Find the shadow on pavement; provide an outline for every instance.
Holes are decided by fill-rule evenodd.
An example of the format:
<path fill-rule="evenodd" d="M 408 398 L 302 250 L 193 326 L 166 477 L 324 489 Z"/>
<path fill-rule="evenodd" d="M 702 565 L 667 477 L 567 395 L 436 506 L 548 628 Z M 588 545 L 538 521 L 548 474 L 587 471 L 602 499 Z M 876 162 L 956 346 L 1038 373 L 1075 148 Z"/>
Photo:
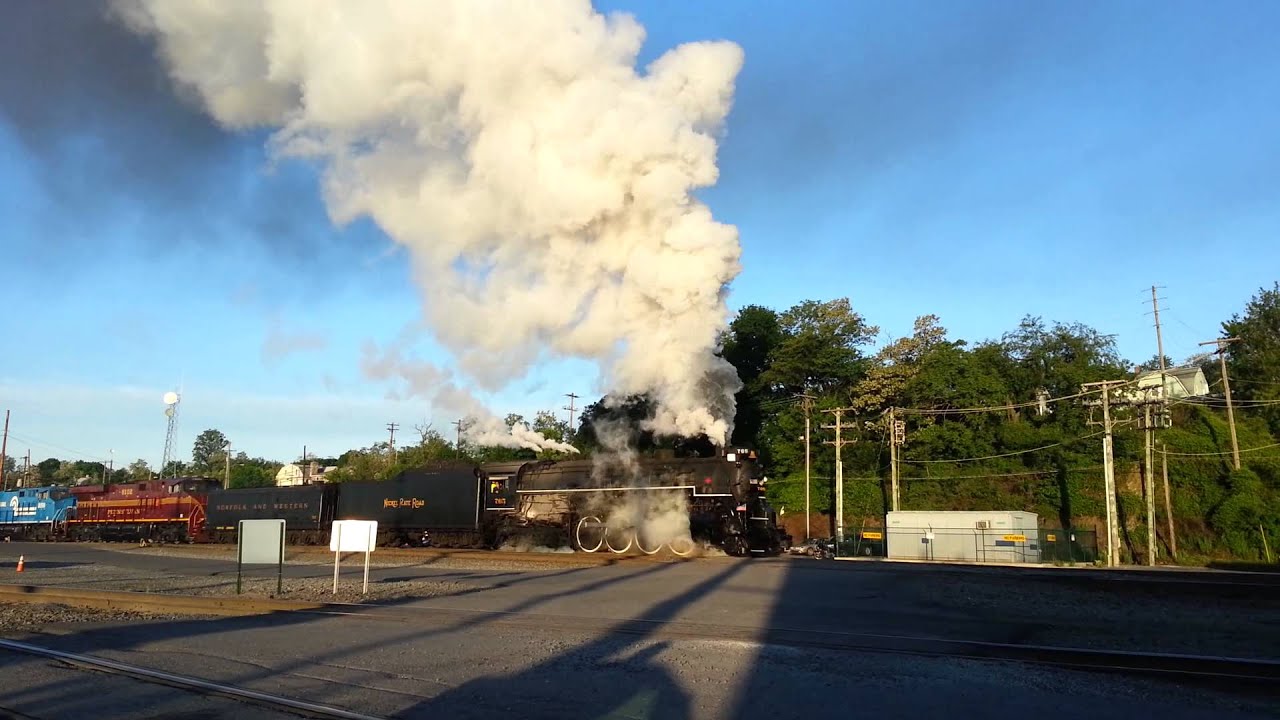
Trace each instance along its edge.
<path fill-rule="evenodd" d="M 646 639 L 658 623 L 674 619 L 682 609 L 708 595 L 742 570 L 746 563 L 735 563 L 691 588 L 657 604 L 642 613 L 601 632 L 596 639 L 563 652 L 517 673 L 482 677 L 452 689 L 399 714 L 403 717 L 493 718 L 501 715 L 524 718 L 617 718 L 677 720 L 694 717 L 689 696 L 658 657 L 671 643 Z M 567 703 L 566 690 L 572 687 L 575 698 Z"/>
<path fill-rule="evenodd" d="M 149 642 L 187 640 L 189 654 L 200 655 L 210 636 L 278 629 L 290 626 L 304 627 L 332 617 L 294 613 L 274 613 L 262 616 L 212 619 L 186 619 L 132 626 L 91 627 L 68 635 L 42 635 L 26 639 L 44 647 L 136 661 L 118 653 L 142 650 Z M 502 615 L 480 614 L 432 628 L 413 627 L 393 635 L 371 633 L 367 641 L 333 644 L 326 651 L 299 656 L 285 663 L 255 663 L 251 657 L 236 658 L 237 663 L 253 666 L 251 670 L 210 679 L 230 685 L 270 691 L 280 677 L 304 672 L 314 666 L 338 667 L 351 657 L 392 647 L 419 653 L 424 640 L 456 634 L 500 620 Z M 571 668 L 570 676 L 588 672 L 587 666 L 639 669 L 637 682 L 623 701 L 680 712 L 636 717 L 688 717 L 684 695 L 650 659 L 659 649 L 648 648 L 636 653 L 624 653 L 636 638 L 611 638 L 607 633 L 584 648 L 571 650 L 551 665 L 556 669 Z M 20 688 L 5 695 L 5 708 L 39 709 L 37 716 L 48 719 L 94 717 L 95 700 L 75 691 L 73 683 L 61 682 Z M 521 675 L 500 679 L 480 678 L 461 694 L 450 690 L 442 699 L 452 709 L 445 717 L 488 717 L 512 697 L 511 688 L 519 685 L 530 691 L 541 681 L 537 672 L 532 676 Z M 616 574 L 564 590 L 532 596 L 503 609 L 502 613 L 522 613 L 564 596 L 585 594 L 623 583 L 643 581 L 673 566 L 663 564 L 624 574 Z M 668 618 L 718 584 L 717 580 L 659 604 L 643 617 L 657 620 Z M 160 710 L 176 690 L 148 686 L 141 690 L 145 701 Z M 559 692 L 537 716 L 519 712 L 522 717 L 566 717 L 566 699 Z M 338 682 L 317 687 L 306 699 L 322 703 L 348 688 Z M 434 598 L 473 594 L 550 576 L 543 573 L 523 579 L 506 580 L 490 588 L 472 588 Z M 479 715 L 463 715 L 466 707 L 476 707 L 476 692 L 492 700 Z M 418 599 L 408 598 L 377 603 L 378 607 L 408 606 Z M 0 668 L 18 658 L 0 651 Z M 573 568 L 550 575 L 568 575 L 592 568 Z M 721 574 L 721 580 L 737 570 L 736 566 Z M 609 696 L 615 696 L 622 686 L 613 687 Z M 581 686 L 575 680 L 568 687 Z"/>

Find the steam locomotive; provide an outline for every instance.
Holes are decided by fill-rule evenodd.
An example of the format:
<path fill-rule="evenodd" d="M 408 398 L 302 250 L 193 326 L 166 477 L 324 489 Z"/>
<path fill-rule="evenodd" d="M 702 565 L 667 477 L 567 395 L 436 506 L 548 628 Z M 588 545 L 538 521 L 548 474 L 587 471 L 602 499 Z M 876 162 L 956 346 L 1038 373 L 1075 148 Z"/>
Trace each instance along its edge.
<path fill-rule="evenodd" d="M 464 547 L 568 547 L 582 552 L 655 553 L 664 548 L 677 555 L 689 555 L 699 543 L 719 547 L 731 555 L 783 552 L 789 544 L 765 495 L 766 481 L 754 451 L 734 449 L 712 458 L 634 459 L 626 463 L 599 460 L 539 461 L 481 464 L 447 463 L 408 470 L 387 481 L 238 489 L 228 490 L 208 478 L 177 478 L 126 484 L 27 489 L 10 502 L 21 511 L 0 516 L 0 531 L 30 539 L 127 540 L 175 542 L 234 542 L 240 519 L 285 518 L 290 544 L 327 544 L 330 524 L 337 519 L 378 520 L 381 545 Z M 38 516 L 27 510 L 27 495 L 48 503 Z"/>
<path fill-rule="evenodd" d="M 387 481 L 223 490 L 208 493 L 208 538 L 215 542 L 234 542 L 240 519 L 285 518 L 289 543 L 318 545 L 327 542 L 330 523 L 336 519 L 378 520 L 380 545 L 493 548 L 568 547 L 578 551 L 626 553 L 635 550 L 651 554 L 665 548 L 678 555 L 689 555 L 699 543 L 717 546 L 732 555 L 782 552 L 790 544 L 765 496 L 766 480 L 753 450 L 732 450 L 714 458 L 640 459 L 624 464 L 587 460 L 514 462 L 485 464 L 445 463 L 406 471 Z"/>

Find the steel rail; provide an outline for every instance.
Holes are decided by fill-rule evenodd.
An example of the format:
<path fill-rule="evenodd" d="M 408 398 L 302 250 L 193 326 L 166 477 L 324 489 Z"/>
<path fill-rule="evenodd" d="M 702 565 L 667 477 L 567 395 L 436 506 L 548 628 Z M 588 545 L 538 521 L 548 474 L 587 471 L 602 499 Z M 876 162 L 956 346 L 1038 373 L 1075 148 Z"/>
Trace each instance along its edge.
<path fill-rule="evenodd" d="M 198 678 L 161 671 L 94 656 L 65 652 L 21 642 L 0 639 L 0 648 L 61 661 L 82 668 L 130 677 L 148 682 L 156 683 L 207 694 L 222 696 L 318 718 L 341 720 L 388 720 L 384 717 L 350 711 L 344 709 L 214 682 Z"/>

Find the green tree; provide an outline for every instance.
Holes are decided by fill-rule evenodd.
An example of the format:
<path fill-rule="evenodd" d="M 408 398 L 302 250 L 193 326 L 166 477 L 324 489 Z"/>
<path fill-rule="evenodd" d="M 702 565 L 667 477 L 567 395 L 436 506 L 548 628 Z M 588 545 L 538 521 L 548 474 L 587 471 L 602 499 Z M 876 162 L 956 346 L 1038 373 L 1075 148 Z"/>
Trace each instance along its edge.
<path fill-rule="evenodd" d="M 39 480 L 41 484 L 51 484 L 57 479 L 62 463 L 59 459 L 50 457 L 37 464 L 36 468 L 38 472 Z"/>
<path fill-rule="evenodd" d="M 1146 371 L 1159 370 L 1161 366 L 1161 357 L 1157 354 L 1137 366 L 1137 370 Z M 1169 368 L 1175 367 L 1175 362 L 1167 355 L 1163 357 L 1164 367 Z"/>
<path fill-rule="evenodd" d="M 779 315 L 771 309 L 753 305 L 742 308 L 730 324 L 729 329 L 722 341 L 722 355 L 735 369 L 744 387 L 735 395 L 736 407 L 732 445 L 757 447 L 764 416 L 761 405 L 773 395 L 766 384 L 761 382 L 761 377 L 769 367 L 770 357 L 782 341 L 784 337 Z"/>
<path fill-rule="evenodd" d="M 280 463 L 260 458 L 250 458 L 244 451 L 236 454 L 231 463 L 229 480 L 227 484 L 228 488 L 265 487 L 274 486 L 276 475 L 281 467 Z"/>
<path fill-rule="evenodd" d="M 128 465 L 127 472 L 128 478 L 133 481 L 138 482 L 145 481 L 151 478 L 153 472 L 148 463 L 145 459 L 138 459 Z"/>
<path fill-rule="evenodd" d="M 161 475 L 166 478 L 184 476 L 193 473 L 197 473 L 200 471 L 193 466 L 179 460 L 171 460 L 161 469 Z"/>
<path fill-rule="evenodd" d="M 1261 289 L 1246 306 L 1243 316 L 1236 314 L 1228 321 L 1223 323 L 1223 331 L 1226 337 L 1236 338 L 1237 342 L 1229 343 L 1227 350 L 1228 367 L 1233 394 L 1242 400 L 1255 402 L 1280 401 L 1280 281 L 1270 289 Z M 1261 414 L 1268 420 L 1273 433 L 1280 434 L 1280 405 L 1262 405 Z"/>
<path fill-rule="evenodd" d="M 935 348 L 946 340 L 946 331 L 935 314 L 916 318 L 913 335 L 891 342 L 877 353 L 863 378 L 854 387 L 850 405 L 860 411 L 867 413 L 877 413 L 892 405 L 901 405 L 904 401 L 903 395 L 909 382 L 920 372 L 923 359 Z"/>
<path fill-rule="evenodd" d="M 823 302 L 809 300 L 792 307 L 779 317 L 784 337 L 771 354 L 769 366 L 761 375 L 761 380 L 776 392 L 791 394 L 809 391 L 824 393 L 851 386 L 859 377 L 863 369 L 863 358 L 860 348 L 871 343 L 879 332 L 878 328 L 867 324 L 861 315 L 853 311 L 847 298 Z"/>
<path fill-rule="evenodd" d="M 210 472 L 217 466 L 221 466 L 225 461 L 228 443 L 226 436 L 221 432 L 215 429 L 207 429 L 198 435 L 193 446 L 191 467 L 194 472 Z"/>
<path fill-rule="evenodd" d="M 531 429 L 549 439 L 559 442 L 572 443 L 574 439 L 572 430 L 568 422 L 559 418 L 554 412 L 543 410 L 536 413 L 534 421 L 531 425 Z M 556 450 L 544 450 L 538 453 L 538 457 L 542 459 L 557 459 L 566 457 L 571 454 Z"/>
<path fill-rule="evenodd" d="M 1116 349 L 1114 336 L 1105 335 L 1087 325 L 1054 323 L 1051 327 L 1038 317 L 1028 316 L 1022 320 L 1017 330 L 1006 334 L 1001 341 L 1005 352 L 1011 362 L 1008 373 L 1013 399 L 1025 401 L 1033 398 L 1038 390 L 1045 389 L 1051 396 L 1059 397 L 1078 393 L 1083 383 L 1106 379 L 1119 379 L 1128 375 L 1128 368 Z"/>

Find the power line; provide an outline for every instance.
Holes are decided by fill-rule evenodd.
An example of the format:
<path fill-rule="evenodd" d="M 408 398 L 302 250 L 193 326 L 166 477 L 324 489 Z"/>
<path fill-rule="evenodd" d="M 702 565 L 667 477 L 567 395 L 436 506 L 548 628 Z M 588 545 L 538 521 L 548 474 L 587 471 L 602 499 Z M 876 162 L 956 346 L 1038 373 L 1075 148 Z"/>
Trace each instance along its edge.
<path fill-rule="evenodd" d="M 70 459 L 107 463 L 108 459 L 105 457 L 95 456 L 91 454 L 76 450 L 64 447 L 17 433 L 11 432 L 8 434 L 19 441 L 57 451 L 71 454 Z"/>
<path fill-rule="evenodd" d="M 1103 435 L 1105 431 L 1100 431 L 1095 433 L 1034 448 L 1006 453 L 979 457 L 954 459 L 926 460 L 904 459 L 903 462 L 922 464 L 971 462 L 1009 457 L 1036 452 Z"/>
<path fill-rule="evenodd" d="M 1280 387 L 1280 382 L 1274 382 L 1250 379 L 1234 378 L 1233 382 L 1242 382 L 1248 384 L 1254 384 Z"/>
<path fill-rule="evenodd" d="M 1231 402 L 1231 406 L 1242 407 L 1264 407 L 1276 405 L 1280 405 L 1280 400 L 1238 400 L 1233 398 Z M 1225 398 L 1206 397 L 1208 398 L 1188 398 L 1183 401 L 1189 404 L 1201 405 L 1211 407 L 1226 407 L 1227 405 Z"/>
<path fill-rule="evenodd" d="M 776 409 L 798 403 L 802 400 L 800 396 L 791 396 L 793 397 L 778 398 L 761 401 L 757 406 L 762 409 Z"/>
<path fill-rule="evenodd" d="M 1101 390 L 1092 390 L 1054 398 L 1038 399 L 1033 401 L 997 406 L 962 408 L 933 409 L 900 408 L 896 409 L 902 413 L 918 415 L 934 415 L 967 414 L 1003 411 L 1038 406 L 1049 403 L 1056 403 L 1101 393 Z M 1121 383 L 1113 387 L 1121 387 L 1139 382 L 1135 379 L 1127 381 L 1117 381 Z"/>
<path fill-rule="evenodd" d="M 1091 466 L 1061 470 L 1056 469 L 1052 470 L 1017 472 L 993 474 L 968 474 L 949 476 L 920 476 L 899 478 L 903 480 L 933 481 L 940 480 L 983 479 L 1013 477 L 1055 475 L 1061 472 L 1082 472 L 1103 469 L 1102 465 Z"/>
<path fill-rule="evenodd" d="M 1158 450 L 1162 453 L 1168 456 L 1189 457 L 1200 457 L 1223 456 L 1233 455 L 1233 451 L 1205 453 L 1183 453 L 1164 450 Z M 1239 453 L 1253 452 L 1271 448 L 1280 447 L 1280 443 L 1273 443 L 1268 445 L 1260 446 L 1252 448 L 1240 449 Z"/>

